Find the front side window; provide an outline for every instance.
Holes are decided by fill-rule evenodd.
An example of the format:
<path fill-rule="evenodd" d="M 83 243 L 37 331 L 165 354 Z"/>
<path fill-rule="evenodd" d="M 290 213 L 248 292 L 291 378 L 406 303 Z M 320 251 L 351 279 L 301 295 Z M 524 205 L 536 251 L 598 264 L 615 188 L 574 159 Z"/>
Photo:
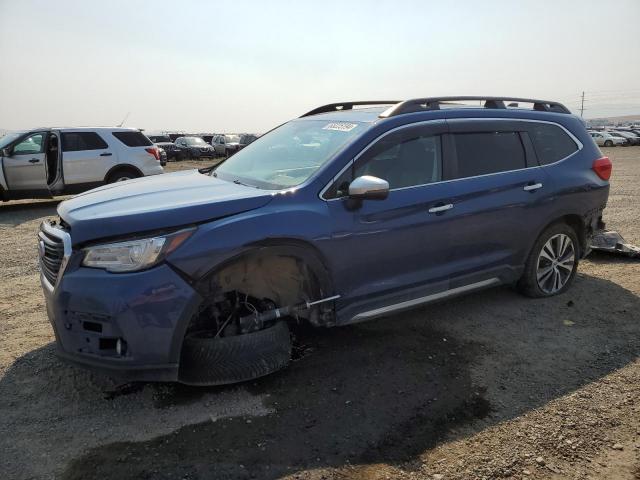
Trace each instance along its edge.
<path fill-rule="evenodd" d="M 304 119 L 287 123 L 269 132 L 236 153 L 214 170 L 211 174 L 222 179 L 266 189 L 279 189 L 297 186 L 304 182 L 351 141 L 363 132 L 367 125 L 355 122 L 341 122 Z"/>
<path fill-rule="evenodd" d="M 43 152 L 45 133 L 38 133 L 29 136 L 24 139 L 14 146 L 12 154 L 16 155 L 38 154 Z"/>
<path fill-rule="evenodd" d="M 555 125 L 540 123 L 533 126 L 529 131 L 540 164 L 544 165 L 556 162 L 567 157 L 578 150 L 578 146 L 572 138 L 561 128 Z M 591 136 L 598 136 L 593 134 Z"/>
<path fill-rule="evenodd" d="M 454 170 L 452 178 L 463 178 L 526 168 L 525 151 L 518 132 L 483 132 L 481 133 L 456 133 L 452 135 L 457 155 L 457 164 Z"/>
<path fill-rule="evenodd" d="M 107 149 L 108 147 L 107 143 L 95 132 L 62 132 L 62 148 L 64 152 Z"/>
<path fill-rule="evenodd" d="M 354 178 L 365 175 L 370 175 L 386 180 L 389 184 L 389 189 L 395 189 L 428 184 L 441 180 L 441 145 L 440 136 L 422 133 L 420 128 L 410 128 L 386 136 L 364 153 L 357 163 L 354 170 Z"/>

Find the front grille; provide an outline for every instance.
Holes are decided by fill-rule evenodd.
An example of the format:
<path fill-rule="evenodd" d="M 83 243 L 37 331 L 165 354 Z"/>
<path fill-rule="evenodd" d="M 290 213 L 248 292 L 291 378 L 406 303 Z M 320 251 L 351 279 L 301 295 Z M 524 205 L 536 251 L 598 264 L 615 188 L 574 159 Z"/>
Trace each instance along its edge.
<path fill-rule="evenodd" d="M 63 239 L 51 233 L 51 227 L 48 228 L 43 224 L 38 235 L 39 239 L 39 253 L 40 265 L 42 273 L 51 286 L 55 286 L 63 264 L 65 255 L 65 251 Z"/>

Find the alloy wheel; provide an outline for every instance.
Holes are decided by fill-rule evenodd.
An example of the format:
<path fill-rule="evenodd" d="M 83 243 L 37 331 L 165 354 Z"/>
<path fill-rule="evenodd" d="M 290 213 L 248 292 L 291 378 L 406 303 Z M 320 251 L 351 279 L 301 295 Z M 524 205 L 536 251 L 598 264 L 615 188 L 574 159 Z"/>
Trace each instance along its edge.
<path fill-rule="evenodd" d="M 572 274 L 576 260 L 575 256 L 576 254 L 574 244 L 571 238 L 565 234 L 556 234 L 545 243 L 538 256 L 536 274 L 539 288 L 546 294 L 552 294 L 561 290 L 568 281 Z"/>

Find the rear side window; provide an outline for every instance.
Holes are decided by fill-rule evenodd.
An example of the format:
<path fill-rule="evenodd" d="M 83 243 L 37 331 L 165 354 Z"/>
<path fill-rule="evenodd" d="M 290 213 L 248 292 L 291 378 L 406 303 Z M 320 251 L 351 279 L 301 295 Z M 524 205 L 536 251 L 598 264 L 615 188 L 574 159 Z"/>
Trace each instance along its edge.
<path fill-rule="evenodd" d="M 543 165 L 553 163 L 567 157 L 578 150 L 578 146 L 575 142 L 563 129 L 556 125 L 539 123 L 533 126 L 529 132 L 540 164 Z"/>
<path fill-rule="evenodd" d="M 526 168 L 525 151 L 518 132 L 484 132 L 482 133 L 457 133 L 452 135 L 457 153 L 457 166 L 452 173 L 454 178 L 462 178 Z"/>
<path fill-rule="evenodd" d="M 95 132 L 64 132 L 62 135 L 62 148 L 64 152 L 91 150 L 98 150 L 107 149 L 108 147 L 107 143 Z"/>
<path fill-rule="evenodd" d="M 151 141 L 143 134 L 141 132 L 131 131 L 122 131 L 118 132 L 112 132 L 113 136 L 115 137 L 124 144 L 129 147 L 144 147 L 153 145 Z"/>

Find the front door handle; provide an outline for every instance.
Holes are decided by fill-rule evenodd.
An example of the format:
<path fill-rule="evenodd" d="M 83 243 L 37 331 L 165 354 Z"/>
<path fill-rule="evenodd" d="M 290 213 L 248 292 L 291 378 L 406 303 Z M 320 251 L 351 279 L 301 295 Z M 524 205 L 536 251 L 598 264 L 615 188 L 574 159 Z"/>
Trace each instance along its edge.
<path fill-rule="evenodd" d="M 431 213 L 439 213 L 452 209 L 454 205 L 452 204 L 444 204 L 446 205 L 441 205 L 429 208 L 428 212 Z"/>
<path fill-rule="evenodd" d="M 523 190 L 526 191 L 534 191 L 543 187 L 543 184 L 541 183 L 536 183 L 534 184 L 529 184 L 523 187 Z"/>
<path fill-rule="evenodd" d="M 105 152 L 100 154 L 101 157 L 112 156 L 112 153 L 108 152 Z"/>
<path fill-rule="evenodd" d="M 38 163 L 40 160 L 36 158 L 33 158 L 29 160 L 29 163 Z"/>

